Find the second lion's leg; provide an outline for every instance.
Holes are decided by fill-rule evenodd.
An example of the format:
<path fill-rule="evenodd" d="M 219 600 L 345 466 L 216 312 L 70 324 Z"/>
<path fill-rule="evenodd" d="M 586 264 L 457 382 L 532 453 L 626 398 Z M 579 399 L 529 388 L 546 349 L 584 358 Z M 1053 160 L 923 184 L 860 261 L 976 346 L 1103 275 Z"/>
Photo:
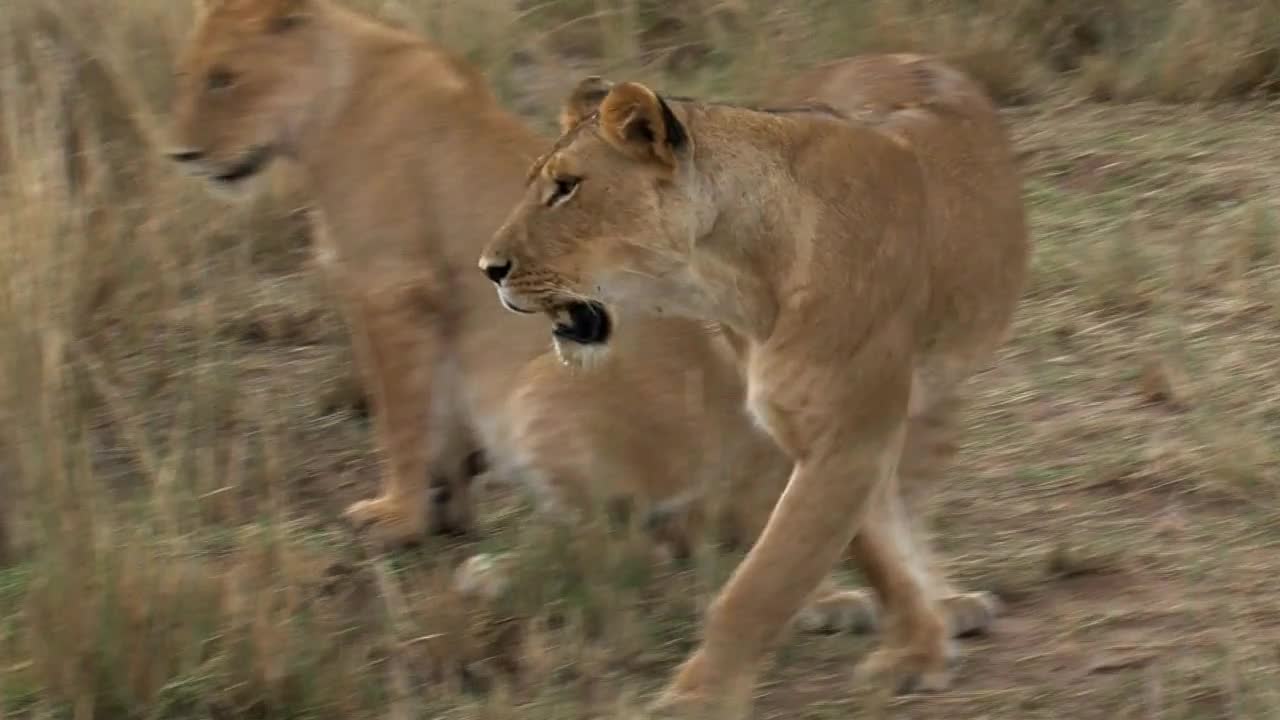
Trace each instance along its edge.
<path fill-rule="evenodd" d="M 372 397 L 375 440 L 384 465 L 382 490 L 377 497 L 355 503 L 347 509 L 346 516 L 358 527 L 367 528 L 374 540 L 384 545 L 396 545 L 417 541 L 426 529 L 428 477 L 432 459 L 449 446 L 450 423 L 457 421 L 445 396 L 436 396 L 440 387 L 435 377 L 445 365 L 441 310 L 427 303 L 412 283 L 379 282 L 366 291 L 349 296 L 349 318 L 357 360 Z"/>

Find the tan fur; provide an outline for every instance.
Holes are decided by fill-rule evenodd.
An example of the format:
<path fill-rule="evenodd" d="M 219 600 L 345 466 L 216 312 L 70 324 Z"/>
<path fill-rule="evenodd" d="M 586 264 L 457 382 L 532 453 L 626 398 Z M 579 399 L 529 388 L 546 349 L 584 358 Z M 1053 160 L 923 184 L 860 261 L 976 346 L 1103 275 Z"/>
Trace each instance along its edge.
<path fill-rule="evenodd" d="M 949 636 L 987 625 L 997 608 L 989 593 L 957 593 L 929 556 L 923 508 L 939 462 L 952 452 L 949 433 L 960 383 L 989 360 L 1004 338 L 1024 282 L 1029 252 L 1020 182 L 1004 129 L 989 99 L 970 79 L 934 58 L 892 55 L 852 58 L 817 69 L 782 87 L 776 101 L 808 108 L 769 112 L 724 105 L 662 99 L 638 83 L 619 83 L 532 168 L 525 194 L 479 259 L 482 268 L 505 267 L 498 293 L 507 304 L 565 319 L 585 301 L 600 301 L 613 311 L 680 315 L 720 323 L 747 379 L 747 406 L 796 465 L 758 541 L 711 606 L 701 646 L 682 666 L 654 709 L 692 710 L 697 717 L 745 717 L 760 664 L 783 629 L 842 555 L 857 562 L 887 612 L 883 644 L 859 666 L 859 676 L 875 685 L 941 687 L 948 683 Z M 600 354 L 600 335 L 560 340 L 565 358 L 582 348 Z M 602 345 L 624 342 L 629 327 L 620 321 Z"/>
<path fill-rule="evenodd" d="M 414 36 L 383 26 L 326 0 L 206 0 L 190 43 L 181 56 L 173 122 L 176 158 L 202 176 L 224 174 L 262 146 L 295 163 L 316 206 L 316 252 L 348 319 L 359 367 L 373 398 L 377 443 L 387 463 L 381 496 L 354 505 L 347 514 L 385 544 L 413 541 L 426 531 L 466 530 L 472 523 L 466 458 L 483 447 L 495 475 L 545 487 L 555 506 L 581 509 L 591 497 L 630 496 L 642 506 L 667 503 L 680 509 L 666 539 L 686 553 L 702 529 L 703 487 L 747 488 L 731 495 L 714 523 L 738 543 L 750 543 L 786 479 L 791 463 L 743 411 L 743 385 L 722 341 L 696 321 L 636 319 L 617 354 L 592 374 L 569 372 L 550 351 L 547 330 L 495 307 L 488 282 L 474 267 L 475 255 L 519 194 L 526 167 L 548 144 L 499 106 L 478 74 Z M 808 614 L 810 624 L 852 626 L 838 618 L 865 611 L 866 597 L 846 594 Z M 224 189 L 244 195 L 239 184 Z"/>

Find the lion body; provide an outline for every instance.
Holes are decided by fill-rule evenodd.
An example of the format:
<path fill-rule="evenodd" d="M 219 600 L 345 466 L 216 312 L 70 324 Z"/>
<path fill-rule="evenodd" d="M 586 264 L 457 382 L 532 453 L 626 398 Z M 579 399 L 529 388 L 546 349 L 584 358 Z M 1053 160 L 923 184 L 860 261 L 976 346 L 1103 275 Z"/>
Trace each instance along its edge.
<path fill-rule="evenodd" d="M 747 408 L 795 464 L 786 488 L 754 545 L 708 611 L 702 644 L 680 669 L 655 707 L 698 710 L 699 717 L 746 716 L 754 680 L 768 649 L 836 561 L 846 556 L 859 566 L 886 610 L 883 645 L 858 667 L 868 681 L 936 688 L 947 684 L 952 635 L 984 628 L 996 614 L 993 595 L 956 592 L 930 555 L 923 510 L 939 468 L 951 451 L 959 385 L 992 358 L 1007 333 L 1025 279 L 1029 250 L 1019 176 L 1007 136 L 992 102 L 975 82 L 940 61 L 921 56 L 883 55 L 848 59 L 801 74 L 773 98 L 794 106 L 763 110 L 664 98 L 634 82 L 607 87 L 546 154 L 533 164 L 522 199 L 480 258 L 506 306 L 544 312 L 574 326 L 557 340 L 566 359 L 624 342 L 627 326 L 606 321 L 610 310 L 691 317 L 720 324 L 746 380 Z M 607 318 L 580 324 L 588 311 Z"/>

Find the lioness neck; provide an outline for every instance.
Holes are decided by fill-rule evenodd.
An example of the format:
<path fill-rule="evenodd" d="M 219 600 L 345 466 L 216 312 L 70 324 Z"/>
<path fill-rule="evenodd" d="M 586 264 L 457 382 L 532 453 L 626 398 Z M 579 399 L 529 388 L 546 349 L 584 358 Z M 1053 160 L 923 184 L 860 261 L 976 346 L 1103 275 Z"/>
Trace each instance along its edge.
<path fill-rule="evenodd" d="M 808 261 L 803 252 L 812 246 L 823 211 L 824 199 L 798 182 L 795 167 L 824 135 L 830 135 L 830 118 L 785 116 L 728 106 L 680 103 L 677 112 L 686 120 L 694 137 L 693 186 L 697 195 L 695 206 L 705 209 L 690 267 L 704 290 L 703 304 L 710 319 L 727 324 L 748 339 L 759 343 L 768 337 L 786 298 L 806 282 L 799 274 Z"/>

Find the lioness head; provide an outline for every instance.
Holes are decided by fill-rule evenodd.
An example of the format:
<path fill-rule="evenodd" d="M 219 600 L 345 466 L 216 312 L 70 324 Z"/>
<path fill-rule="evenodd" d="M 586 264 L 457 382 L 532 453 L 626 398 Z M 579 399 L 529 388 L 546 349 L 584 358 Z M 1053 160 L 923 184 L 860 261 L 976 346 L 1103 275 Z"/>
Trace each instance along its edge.
<path fill-rule="evenodd" d="M 172 105 L 172 144 L 169 157 L 194 173 L 207 178 L 219 189 L 238 190 L 266 167 L 275 155 L 285 152 L 326 85 L 327 53 L 315 24 L 316 0 L 197 0 L 198 19 L 189 42 L 177 62 L 175 92 Z"/>
<path fill-rule="evenodd" d="M 482 254 L 479 266 L 496 285 L 502 305 L 517 313 L 546 313 L 555 320 L 553 335 L 562 357 L 571 361 L 588 357 L 592 348 L 605 348 L 616 324 L 606 304 L 651 313 L 679 312 L 690 284 L 688 267 L 693 243 L 701 229 L 698 182 L 690 171 L 692 139 L 670 105 L 650 89 L 637 83 L 610 84 L 596 77 L 583 81 L 570 97 L 561 112 L 562 137 L 530 170 L 524 195 Z"/>

